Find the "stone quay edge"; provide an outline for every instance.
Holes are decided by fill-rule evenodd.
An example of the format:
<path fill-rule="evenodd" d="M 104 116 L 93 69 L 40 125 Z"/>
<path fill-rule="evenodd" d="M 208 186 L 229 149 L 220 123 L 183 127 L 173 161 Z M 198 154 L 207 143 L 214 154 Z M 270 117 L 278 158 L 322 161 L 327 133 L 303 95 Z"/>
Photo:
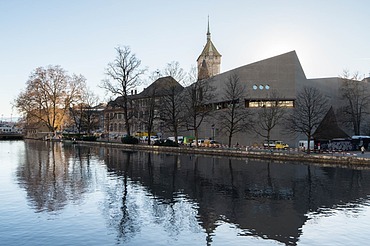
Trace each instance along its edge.
<path fill-rule="evenodd" d="M 308 154 L 304 152 L 286 150 L 286 151 L 265 151 L 250 149 L 237 149 L 233 148 L 227 149 L 223 148 L 187 147 L 171 147 L 147 145 L 138 144 L 138 145 L 125 144 L 114 142 L 105 142 L 99 141 L 95 142 L 83 141 L 78 141 L 74 144 L 81 145 L 96 146 L 103 147 L 118 148 L 131 151 L 142 151 L 158 153 L 189 154 L 210 156 L 219 157 L 227 157 L 251 159 L 258 159 L 279 162 L 293 162 L 299 164 L 310 164 L 324 166 L 331 166 L 361 169 L 370 169 L 370 153 L 363 155 L 349 155 L 345 153 L 336 154 L 332 153 L 314 153 Z"/>

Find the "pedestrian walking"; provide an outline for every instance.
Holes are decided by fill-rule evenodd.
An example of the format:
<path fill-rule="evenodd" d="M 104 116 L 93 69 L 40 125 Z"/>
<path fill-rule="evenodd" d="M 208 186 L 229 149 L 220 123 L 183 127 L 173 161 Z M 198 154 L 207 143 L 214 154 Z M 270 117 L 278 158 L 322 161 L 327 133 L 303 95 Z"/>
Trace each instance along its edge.
<path fill-rule="evenodd" d="M 365 150 L 364 146 L 361 146 L 361 152 L 363 155 Z"/>

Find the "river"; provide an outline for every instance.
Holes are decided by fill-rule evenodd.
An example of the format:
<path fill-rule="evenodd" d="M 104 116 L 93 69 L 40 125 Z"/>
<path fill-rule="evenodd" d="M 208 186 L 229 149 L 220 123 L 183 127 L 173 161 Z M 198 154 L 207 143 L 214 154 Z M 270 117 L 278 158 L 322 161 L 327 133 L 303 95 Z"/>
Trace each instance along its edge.
<path fill-rule="evenodd" d="M 370 169 L 354 169 L 294 163 L 272 162 L 256 160 L 126 151 L 122 149 L 27 140 L 23 141 L 0 141 L 0 245 L 7 245 L 288 245 L 366 245 L 370 240 Z"/>

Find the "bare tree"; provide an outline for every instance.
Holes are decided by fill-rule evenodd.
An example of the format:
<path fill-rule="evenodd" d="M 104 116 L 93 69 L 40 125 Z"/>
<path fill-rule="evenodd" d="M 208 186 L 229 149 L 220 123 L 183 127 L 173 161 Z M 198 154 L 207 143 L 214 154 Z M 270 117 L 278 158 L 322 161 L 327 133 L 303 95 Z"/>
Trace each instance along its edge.
<path fill-rule="evenodd" d="M 343 82 L 340 89 L 342 98 L 346 104 L 341 108 L 342 116 L 343 122 L 350 125 L 353 127 L 353 131 L 355 135 L 361 135 L 361 129 L 362 123 L 365 117 L 369 114 L 370 98 L 369 83 L 364 81 L 360 81 L 358 73 L 351 75 L 348 71 L 344 71 L 342 77 Z"/>
<path fill-rule="evenodd" d="M 130 102 L 129 93 L 141 84 L 140 76 L 144 74 L 146 70 L 140 68 L 141 62 L 136 56 L 137 55 L 133 54 L 128 46 L 122 47 L 116 47 L 117 56 L 113 62 L 109 63 L 105 73 L 108 75 L 109 79 L 102 81 L 101 87 L 105 89 L 107 92 L 111 93 L 115 96 L 119 96 L 122 98 L 120 107 L 122 107 L 125 127 L 128 137 L 131 133 L 131 123 L 130 121 L 133 115 L 131 111 L 132 111 L 132 107 Z"/>
<path fill-rule="evenodd" d="M 159 71 L 156 72 L 158 76 L 164 76 L 169 78 L 165 88 L 162 88 L 161 111 L 160 117 L 163 123 L 163 127 L 168 131 L 173 133 L 176 144 L 178 141 L 178 133 L 180 129 L 183 124 L 182 114 L 183 96 L 179 94 L 183 89 L 182 83 L 184 82 L 186 75 L 184 71 L 180 65 L 178 61 L 172 61 L 166 65 L 166 66 L 161 72 Z"/>
<path fill-rule="evenodd" d="M 150 92 L 149 97 L 145 100 L 147 100 L 147 108 L 146 113 L 141 121 L 143 122 L 148 132 L 148 137 L 147 142 L 149 146 L 151 142 L 151 138 L 154 126 L 154 122 L 156 119 L 158 117 L 156 112 L 157 112 L 159 106 L 157 100 L 157 90 L 156 86 L 153 86 L 151 91 Z"/>
<path fill-rule="evenodd" d="M 284 118 L 286 112 L 285 107 L 281 104 L 280 100 L 279 95 L 277 91 L 273 91 L 268 97 L 269 101 L 264 104 L 259 110 L 257 120 L 254 129 L 256 133 L 267 140 L 268 148 L 270 148 L 270 139 L 272 130 L 279 124 L 281 123 Z"/>
<path fill-rule="evenodd" d="M 176 61 L 171 61 L 173 62 L 168 63 L 164 69 L 160 70 L 153 71 L 149 77 L 149 78 L 151 81 L 155 81 L 160 78 L 163 77 L 170 76 L 175 79 L 178 83 L 182 84 L 184 81 L 186 77 L 186 73 L 184 71 L 182 67 L 181 69 L 180 63 Z"/>
<path fill-rule="evenodd" d="M 291 132 L 297 132 L 305 134 L 307 138 L 307 142 L 310 143 L 311 138 L 315 130 L 321 122 L 323 118 L 327 112 L 329 107 L 328 103 L 328 99 L 316 88 L 312 87 L 304 87 L 302 91 L 298 94 L 295 103 L 295 107 L 291 115 L 287 120 L 288 128 Z M 310 153 L 310 148 L 307 149 L 308 153 Z"/>
<path fill-rule="evenodd" d="M 169 87 L 164 88 L 164 94 L 161 101 L 161 112 L 160 117 L 163 122 L 163 127 L 169 131 L 173 133 L 176 143 L 178 143 L 178 133 L 182 125 L 184 120 L 183 115 L 183 106 L 184 98 L 181 92 L 183 91 L 183 87 L 175 81 L 167 86 Z"/>
<path fill-rule="evenodd" d="M 240 132 L 244 132 L 248 130 L 252 124 L 251 118 L 252 114 L 249 110 L 244 107 L 244 99 L 247 93 L 245 85 L 241 83 L 239 77 L 235 74 L 231 74 L 225 82 L 225 88 L 222 99 L 224 101 L 217 107 L 221 107 L 220 108 L 217 113 L 217 117 L 221 131 L 228 135 L 228 146 L 231 147 L 232 139 L 234 135 Z"/>
<path fill-rule="evenodd" d="M 170 76 L 175 79 L 178 83 L 182 84 L 183 83 L 186 76 L 185 72 L 184 71 L 181 67 L 179 62 L 175 61 L 169 62 L 162 72 L 163 76 Z"/>
<path fill-rule="evenodd" d="M 92 91 L 86 87 L 81 94 L 80 100 L 78 101 L 76 105 L 71 106 L 70 111 L 71 118 L 73 119 L 74 125 L 77 129 L 79 134 L 80 133 L 85 130 L 89 135 L 98 125 L 99 120 L 95 109 L 99 104 L 99 97 Z"/>
<path fill-rule="evenodd" d="M 70 110 L 69 109 L 70 113 L 71 122 L 66 123 L 65 126 L 65 130 L 66 128 L 69 129 L 74 128 L 74 131 L 77 130 L 78 135 L 79 133 L 80 135 L 83 130 L 83 122 L 82 120 L 84 112 L 84 104 L 81 102 L 80 102 L 76 105 L 71 105 Z"/>
<path fill-rule="evenodd" d="M 199 128 L 204 120 L 210 113 L 212 110 L 212 104 L 210 104 L 213 94 L 214 89 L 211 84 L 211 79 L 205 80 L 195 80 L 195 74 L 193 69 L 189 74 L 189 80 L 193 81 L 197 81 L 186 88 L 185 88 L 183 93 L 184 99 L 184 106 L 185 120 L 187 130 L 193 130 L 196 143 L 196 146 L 198 146 L 198 136 Z"/>
<path fill-rule="evenodd" d="M 92 130 L 96 130 L 98 128 L 100 119 L 99 118 L 99 114 L 97 111 L 97 107 L 99 107 L 100 103 L 99 96 L 89 89 L 87 88 L 86 92 L 83 95 L 83 101 L 86 106 L 86 108 L 85 113 L 83 118 L 85 127 L 88 134 L 91 134 Z"/>
<path fill-rule="evenodd" d="M 27 83 L 26 91 L 20 93 L 15 101 L 15 105 L 19 112 L 23 114 L 30 122 L 45 124 L 51 132 L 55 132 L 56 130 L 60 130 L 65 120 L 71 104 L 81 96 L 82 89 L 85 84 L 85 78 L 81 75 L 75 75 L 69 76 L 66 71 L 59 66 L 50 66 L 46 68 L 39 67 L 31 74 Z"/>

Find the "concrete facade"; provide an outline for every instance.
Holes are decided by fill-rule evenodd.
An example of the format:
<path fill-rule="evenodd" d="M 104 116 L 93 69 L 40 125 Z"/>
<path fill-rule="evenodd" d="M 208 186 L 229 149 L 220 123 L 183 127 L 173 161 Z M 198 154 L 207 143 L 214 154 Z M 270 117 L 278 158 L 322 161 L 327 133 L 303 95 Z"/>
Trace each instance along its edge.
<path fill-rule="evenodd" d="M 241 82 L 245 84 L 247 88 L 248 95 L 250 99 L 265 99 L 268 93 L 269 93 L 273 90 L 278 90 L 282 98 L 295 98 L 296 92 L 304 86 L 307 80 L 299 61 L 295 51 L 287 53 L 257 62 L 234 69 L 215 76 L 212 79 L 212 85 L 216 88 L 215 95 L 215 101 L 220 100 L 225 88 L 225 81 L 232 75 L 236 75 L 240 78 Z"/>
<path fill-rule="evenodd" d="M 272 92 L 277 92 L 278 100 L 285 103 L 287 108 L 287 114 L 291 113 L 294 108 L 294 103 L 299 92 L 306 86 L 312 86 L 316 88 L 329 99 L 328 109 L 332 105 L 336 113 L 342 102 L 340 98 L 340 88 L 343 81 L 341 78 L 325 78 L 307 79 L 304 72 L 295 50 L 287 53 L 272 57 L 246 65 L 212 76 L 205 80 L 214 88 L 212 100 L 208 102 L 213 105 L 215 111 L 217 111 L 217 105 L 223 102 L 223 94 L 226 87 L 225 82 L 232 76 L 236 75 L 242 83 L 246 86 L 247 92 L 244 98 L 240 98 L 240 102 L 256 115 L 263 105 L 270 100 L 270 96 Z M 211 116 L 204 121 L 199 130 L 199 138 L 207 139 L 212 138 L 226 145 L 227 143 L 227 136 L 223 133 L 221 128 L 214 116 L 215 112 L 211 112 Z M 288 133 L 285 124 L 280 124 L 272 130 L 270 139 L 283 141 L 291 147 L 297 147 L 299 140 L 306 140 L 306 135 Z M 249 132 L 241 132 L 233 136 L 232 145 L 238 144 L 242 146 L 262 146 L 265 139 L 251 129 Z M 124 122 L 122 118 L 116 118 L 110 122 L 110 132 L 121 135 L 125 133 L 123 127 Z M 160 126 L 160 122 L 157 122 L 154 130 L 162 133 L 164 138 L 174 135 L 172 133 L 163 131 Z M 136 131 L 146 131 L 140 124 L 140 120 L 136 120 L 132 130 L 134 135 Z M 177 134 L 180 136 L 194 136 L 193 132 L 184 129 Z M 131 99 L 140 100 L 146 100 L 145 91 L 136 95 Z M 351 135 L 350 129 L 343 129 L 350 135 Z M 108 107 L 105 113 L 109 113 L 111 109 Z M 139 107 L 143 111 L 146 107 Z M 113 109 L 115 111 L 122 109 Z"/>
<path fill-rule="evenodd" d="M 207 38 L 207 42 L 200 55 L 197 60 L 198 68 L 198 81 L 205 81 L 211 85 L 214 89 L 212 99 L 208 103 L 213 106 L 214 110 L 219 110 L 218 105 L 227 105 L 223 98 L 227 82 L 232 76 L 236 76 L 246 86 L 247 94 L 244 98 L 239 98 L 239 104 L 243 103 L 245 107 L 256 115 L 261 108 L 272 102 L 271 95 L 279 97 L 274 99 L 285 105 L 287 114 L 292 113 L 297 96 L 305 86 L 318 88 L 321 93 L 328 98 L 328 110 L 332 105 L 336 114 L 343 102 L 340 97 L 341 94 L 340 89 L 344 79 L 338 77 L 307 79 L 296 52 L 292 51 L 246 65 L 221 73 L 220 74 L 221 55 L 212 42 L 208 22 Z M 210 117 L 207 118 L 201 126 L 198 132 L 198 138 L 208 139 L 212 138 L 224 144 L 227 144 L 227 137 L 222 131 L 221 127 L 215 118 L 215 113 L 212 112 Z M 306 140 L 306 136 L 296 133 L 297 134 L 288 133 L 286 126 L 282 123 L 273 129 L 271 133 L 270 139 L 283 141 L 291 147 L 297 147 L 299 140 Z M 256 145 L 261 146 L 265 140 L 250 128 L 250 131 L 239 133 L 233 136 L 232 144 L 238 144 L 244 146 Z M 193 136 L 194 132 L 184 131 L 178 133 L 178 135 Z M 351 130 L 347 126 L 347 129 L 342 129 L 351 136 Z M 174 134 L 163 132 L 163 137 L 168 137 Z M 144 131 L 143 127 L 134 127 L 134 129 Z M 118 119 L 117 125 L 121 124 L 122 119 Z M 156 130 L 162 132 L 161 128 Z"/>
<path fill-rule="evenodd" d="M 268 101 L 272 91 L 276 91 L 279 96 L 278 100 L 287 102 L 287 113 L 291 113 L 294 107 L 294 103 L 299 92 L 306 86 L 311 86 L 319 89 L 322 94 L 328 98 L 328 107 L 333 106 L 335 112 L 341 114 L 338 111 L 343 104 L 340 89 L 344 79 L 338 77 L 307 79 L 304 72 L 297 55 L 295 51 L 290 52 L 239 67 L 214 76 L 208 79 L 209 83 L 215 88 L 213 99 L 211 103 L 217 104 L 218 102 L 222 102 L 222 97 L 225 90 L 225 82 L 230 76 L 234 75 L 238 76 L 240 80 L 247 88 L 247 96 L 242 99 L 248 108 L 247 102 L 261 102 Z M 228 139 L 222 132 L 215 119 L 210 117 L 207 122 L 202 125 L 199 136 L 206 139 L 214 136 L 217 141 L 226 144 Z M 304 140 L 306 136 L 299 134 L 294 134 L 288 133 L 286 128 L 282 123 L 272 130 L 271 139 L 281 140 L 293 147 L 297 147 L 299 140 Z M 233 144 L 237 144 L 245 146 L 258 145 L 262 145 L 264 139 L 253 131 L 246 133 L 239 133 L 233 137 Z M 346 128 L 341 126 L 348 135 L 352 135 L 350 128 Z M 249 108 L 256 113 L 260 110 L 260 107 Z"/>

